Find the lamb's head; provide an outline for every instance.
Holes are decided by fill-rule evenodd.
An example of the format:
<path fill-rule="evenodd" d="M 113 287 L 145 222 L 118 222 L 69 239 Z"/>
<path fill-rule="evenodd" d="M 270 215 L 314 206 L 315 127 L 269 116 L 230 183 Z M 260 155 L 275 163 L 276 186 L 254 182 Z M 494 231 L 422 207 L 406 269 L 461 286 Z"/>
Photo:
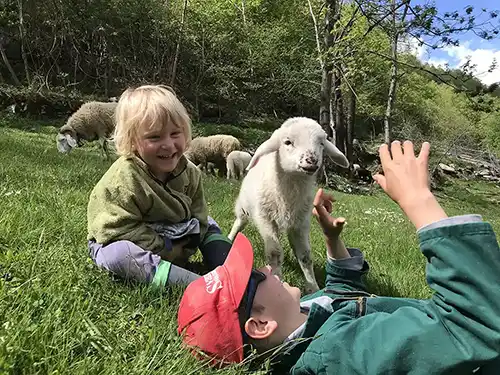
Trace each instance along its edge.
<path fill-rule="evenodd" d="M 343 167 L 349 167 L 348 161 L 344 154 L 333 144 L 328 140 L 325 132 L 317 122 L 309 118 L 301 117 L 295 117 L 287 120 L 283 123 L 281 127 L 274 131 L 271 137 L 258 147 L 247 168 L 247 170 L 251 169 L 263 155 L 273 152 L 278 152 L 280 166 L 286 173 L 304 173 L 310 175 L 316 173 L 321 166 L 324 152 L 332 158 L 333 162 Z"/>
<path fill-rule="evenodd" d="M 62 153 L 68 153 L 74 148 L 78 146 L 78 141 L 74 138 L 68 133 L 58 133 L 56 138 L 58 151 Z"/>

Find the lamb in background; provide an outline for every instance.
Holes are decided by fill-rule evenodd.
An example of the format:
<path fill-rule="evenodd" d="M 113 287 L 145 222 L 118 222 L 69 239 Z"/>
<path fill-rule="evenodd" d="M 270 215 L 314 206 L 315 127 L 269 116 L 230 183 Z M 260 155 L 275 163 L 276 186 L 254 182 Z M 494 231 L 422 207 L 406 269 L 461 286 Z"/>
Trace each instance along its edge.
<path fill-rule="evenodd" d="M 212 162 L 219 171 L 220 176 L 226 176 L 226 157 L 233 151 L 241 149 L 241 144 L 239 140 L 233 136 L 221 134 L 203 137 L 197 137 L 193 139 L 184 154 L 187 158 L 201 169 L 204 170 L 208 170 L 208 162 Z"/>
<path fill-rule="evenodd" d="M 244 177 L 245 171 L 251 160 L 252 156 L 250 153 L 243 151 L 233 151 L 226 157 L 227 177 L 228 180 L 232 178 L 238 179 L 242 179 Z"/>
<path fill-rule="evenodd" d="M 92 101 L 83 104 L 76 112 L 71 115 L 66 124 L 61 127 L 56 138 L 59 152 L 64 153 L 69 153 L 73 148 L 81 146 L 84 140 L 90 142 L 99 140 L 101 148 L 101 152 L 105 153 L 107 159 L 109 159 L 109 154 L 107 146 L 107 140 L 113 132 L 115 127 L 115 111 L 117 106 L 117 102 L 103 102 Z"/>
<path fill-rule="evenodd" d="M 242 183 L 235 207 L 236 218 L 229 236 L 232 241 L 238 232 L 242 230 L 251 219 L 256 226 L 264 241 L 266 260 L 273 269 L 273 273 L 280 276 L 283 259 L 283 250 L 279 241 L 280 233 L 286 232 L 291 247 L 305 276 L 307 292 L 313 292 L 319 289 L 314 273 L 309 240 L 311 213 L 317 172 L 322 164 L 324 150 L 336 164 L 347 168 L 349 164 L 345 156 L 338 150 L 336 146 L 327 140 L 326 133 L 316 121 L 303 117 L 295 117 L 287 120 L 274 132 L 270 138 L 258 147 L 247 168 L 248 172 Z"/>

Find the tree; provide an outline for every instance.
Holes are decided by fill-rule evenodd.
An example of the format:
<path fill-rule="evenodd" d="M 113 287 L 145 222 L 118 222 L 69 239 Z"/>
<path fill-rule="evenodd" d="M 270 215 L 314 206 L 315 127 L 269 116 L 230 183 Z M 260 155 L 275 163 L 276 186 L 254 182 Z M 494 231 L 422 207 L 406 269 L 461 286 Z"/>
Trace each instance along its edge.
<path fill-rule="evenodd" d="M 478 14 L 474 14 L 474 9 L 471 5 L 465 8 L 464 13 L 450 12 L 440 15 L 434 4 L 426 3 L 422 5 L 412 5 L 410 0 L 391 0 L 388 5 L 386 0 L 378 1 L 356 1 L 373 27 L 381 28 L 391 38 L 391 54 L 385 57 L 391 61 L 392 67 L 384 124 L 385 141 L 390 143 L 392 127 L 391 123 L 395 102 L 398 77 L 398 67 L 401 62 L 398 57 L 399 42 L 400 36 L 404 39 L 412 38 L 422 45 L 435 49 L 450 45 L 458 45 L 460 41 L 455 37 L 459 33 L 473 31 L 483 39 L 490 39 L 499 33 L 499 28 L 490 22 L 497 17 L 497 12 L 488 12 L 484 9 Z M 427 70 L 421 66 L 414 67 L 406 62 L 405 66 L 423 70 Z M 385 55 L 375 51 L 367 51 L 381 56 Z M 465 63 L 462 69 L 467 70 L 469 64 Z M 486 14 L 486 20 L 480 20 Z"/>

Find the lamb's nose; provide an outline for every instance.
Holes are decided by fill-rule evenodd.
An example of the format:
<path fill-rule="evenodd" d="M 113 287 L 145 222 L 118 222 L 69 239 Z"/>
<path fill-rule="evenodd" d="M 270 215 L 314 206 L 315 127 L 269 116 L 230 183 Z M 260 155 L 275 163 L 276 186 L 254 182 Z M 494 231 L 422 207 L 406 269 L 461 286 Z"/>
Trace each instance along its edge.
<path fill-rule="evenodd" d="M 317 165 L 318 159 L 316 157 L 312 156 L 308 156 L 307 158 L 306 156 L 306 162 L 311 165 L 315 165 L 317 169 Z"/>

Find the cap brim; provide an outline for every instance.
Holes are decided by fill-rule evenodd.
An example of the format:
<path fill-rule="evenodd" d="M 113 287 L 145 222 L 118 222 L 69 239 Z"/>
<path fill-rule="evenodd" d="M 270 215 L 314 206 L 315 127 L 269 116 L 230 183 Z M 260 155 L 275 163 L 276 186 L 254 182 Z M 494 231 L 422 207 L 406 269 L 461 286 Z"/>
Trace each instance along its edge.
<path fill-rule="evenodd" d="M 254 256 L 252 246 L 249 240 L 241 233 L 237 233 L 223 267 L 230 276 L 232 292 L 235 304 L 237 307 L 240 303 L 248 284 L 253 265 Z"/>

